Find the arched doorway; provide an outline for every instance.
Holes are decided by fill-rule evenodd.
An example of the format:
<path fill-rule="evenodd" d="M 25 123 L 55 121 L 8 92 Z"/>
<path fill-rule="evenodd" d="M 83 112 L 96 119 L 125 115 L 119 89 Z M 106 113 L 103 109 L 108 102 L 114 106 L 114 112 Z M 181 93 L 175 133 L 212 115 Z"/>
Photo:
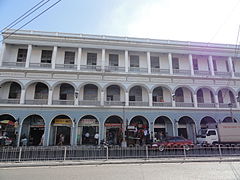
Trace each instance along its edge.
<path fill-rule="evenodd" d="M 193 140 L 194 143 L 196 140 L 196 126 L 192 118 L 191 118 L 187 116 L 183 116 L 185 117 L 181 117 L 178 122 L 178 136 L 181 136 L 187 139 L 189 139 Z"/>
<path fill-rule="evenodd" d="M 173 134 L 173 130 L 171 121 L 168 117 L 164 116 L 161 116 L 157 118 L 154 123 L 154 139 L 158 141 L 160 140 L 164 137 L 168 136 L 172 136 Z"/>
<path fill-rule="evenodd" d="M 205 129 L 211 126 L 212 126 L 216 125 L 216 121 L 211 117 L 209 116 L 205 116 L 207 117 L 202 118 L 200 124 L 201 129 Z"/>
<path fill-rule="evenodd" d="M 64 115 L 59 115 L 53 119 L 51 123 L 50 141 L 50 145 L 70 145 L 71 132 L 72 122 L 72 121 L 68 116 Z"/>
<path fill-rule="evenodd" d="M 13 145 L 15 146 L 17 141 L 16 132 L 16 121 L 14 117 L 8 114 L 2 114 L 4 115 L 0 115 L 0 137 L 1 137 L 0 141 L 0 145 L 4 146 L 9 145 Z"/>
<path fill-rule="evenodd" d="M 97 119 L 93 116 L 89 115 L 85 115 L 87 116 L 82 117 L 78 123 L 77 144 L 82 145 L 95 145 L 99 144 L 99 123 Z"/>
<path fill-rule="evenodd" d="M 45 125 L 44 120 L 41 116 L 37 115 L 31 115 L 24 119 L 22 126 L 21 137 L 22 138 L 20 139 L 27 138 L 27 145 L 33 146 L 42 145 L 43 145 L 43 136 L 45 128 L 44 129 Z"/>
<path fill-rule="evenodd" d="M 147 120 L 147 119 L 142 116 L 136 116 L 131 119 L 130 124 L 127 128 L 127 144 L 130 145 L 140 145 L 149 144 L 150 142 L 149 124 Z"/>
<path fill-rule="evenodd" d="M 230 122 L 234 123 L 237 123 L 237 120 L 235 118 L 231 117 L 225 117 L 222 122 L 225 123 L 232 123 Z"/>
<path fill-rule="evenodd" d="M 111 145 L 121 145 L 122 139 L 123 139 L 122 128 L 123 122 L 121 118 L 117 116 L 109 116 L 105 122 L 104 127 L 105 125 L 106 138 L 105 138 L 107 142 Z"/>

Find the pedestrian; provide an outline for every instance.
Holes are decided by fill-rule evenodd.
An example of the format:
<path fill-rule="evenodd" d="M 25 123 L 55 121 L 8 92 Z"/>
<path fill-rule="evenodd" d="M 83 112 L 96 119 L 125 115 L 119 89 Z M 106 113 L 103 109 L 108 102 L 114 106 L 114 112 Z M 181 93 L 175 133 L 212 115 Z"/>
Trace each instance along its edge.
<path fill-rule="evenodd" d="M 44 134 L 43 134 L 40 141 L 39 146 L 42 146 L 43 144 L 44 138 Z"/>
<path fill-rule="evenodd" d="M 63 145 L 64 143 L 64 135 L 62 134 L 60 134 L 59 141 L 60 142 L 56 145 Z"/>
<path fill-rule="evenodd" d="M 98 145 L 99 134 L 97 132 L 94 137 L 95 141 L 95 144 Z"/>

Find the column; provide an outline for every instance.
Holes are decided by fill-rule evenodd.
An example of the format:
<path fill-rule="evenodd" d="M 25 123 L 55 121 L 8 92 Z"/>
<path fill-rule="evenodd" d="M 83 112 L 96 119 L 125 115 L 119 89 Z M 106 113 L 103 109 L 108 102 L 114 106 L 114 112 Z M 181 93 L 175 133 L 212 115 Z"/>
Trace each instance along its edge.
<path fill-rule="evenodd" d="M 150 132 L 150 139 L 154 139 L 154 123 L 152 121 L 150 124 L 149 132 L 150 130 L 149 134 Z"/>
<path fill-rule="evenodd" d="M 2 45 L 0 57 L 0 67 L 1 67 L 4 59 L 4 55 L 6 50 L 6 45 L 4 42 Z"/>
<path fill-rule="evenodd" d="M 172 62 L 172 54 L 170 53 L 168 53 L 168 57 L 169 65 L 170 75 L 173 75 L 173 71 Z"/>
<path fill-rule="evenodd" d="M 52 105 L 53 94 L 53 90 L 51 89 L 49 89 L 48 100 L 48 105 Z"/>
<path fill-rule="evenodd" d="M 32 52 L 32 45 L 31 44 L 29 45 L 28 46 L 27 54 L 25 67 L 28 68 L 29 68 L 30 61 Z"/>
<path fill-rule="evenodd" d="M 148 74 L 151 74 L 151 61 L 150 58 L 151 60 L 150 56 L 150 52 L 147 52 L 147 64 L 148 70 Z"/>
<path fill-rule="evenodd" d="M 82 48 L 78 48 L 77 62 L 77 70 L 80 70 L 81 61 L 82 53 Z"/>
<path fill-rule="evenodd" d="M 214 98 L 215 104 L 218 109 L 219 107 L 218 95 L 216 94 L 215 93 Z"/>
<path fill-rule="evenodd" d="M 25 102 L 25 89 L 22 89 L 21 91 L 20 100 L 20 104 L 24 104 Z"/>
<path fill-rule="evenodd" d="M 75 99 L 74 104 L 76 106 L 78 106 L 78 102 L 79 92 L 77 91 L 75 91 L 74 96 L 74 101 Z"/>
<path fill-rule="evenodd" d="M 125 92 L 125 106 L 129 106 L 129 93 L 127 92 Z"/>
<path fill-rule="evenodd" d="M 100 104 L 102 106 L 104 106 L 104 91 L 101 91 L 101 95 Z"/>
<path fill-rule="evenodd" d="M 129 51 L 125 50 L 125 71 L 127 74 L 128 70 L 129 63 L 128 60 L 128 52 Z"/>
<path fill-rule="evenodd" d="M 228 60 L 229 70 L 231 74 L 232 79 L 234 76 L 233 64 L 232 57 L 228 57 Z"/>
<path fill-rule="evenodd" d="M 20 145 L 21 137 L 22 125 L 19 121 L 19 127 L 17 139 L 17 147 L 21 146 Z"/>
<path fill-rule="evenodd" d="M 240 106 L 238 100 L 236 98 L 236 108 L 240 108 Z"/>
<path fill-rule="evenodd" d="M 172 107 L 176 107 L 175 94 L 172 94 L 172 98 L 171 96 L 172 100 Z"/>
<path fill-rule="evenodd" d="M 197 108 L 198 106 L 197 98 L 197 94 L 193 94 L 193 99 L 194 107 Z"/>
<path fill-rule="evenodd" d="M 174 123 L 173 130 L 174 136 L 178 136 L 178 123 L 174 118 Z"/>
<path fill-rule="evenodd" d="M 189 63 L 191 72 L 191 76 L 194 76 L 193 61 L 192 60 L 192 54 L 189 54 Z"/>
<path fill-rule="evenodd" d="M 102 49 L 102 61 L 101 68 L 103 72 L 105 68 L 105 49 Z"/>
<path fill-rule="evenodd" d="M 73 146 L 75 141 L 74 139 L 75 137 L 75 130 L 74 132 L 75 128 L 75 123 L 74 121 L 71 127 L 71 134 L 70 145 Z"/>
<path fill-rule="evenodd" d="M 54 46 L 52 57 L 52 69 L 55 69 L 56 62 L 57 54 L 57 46 Z"/>
<path fill-rule="evenodd" d="M 215 75 L 214 70 L 213 63 L 212 56 L 209 56 L 208 61 L 209 61 L 210 71 L 211 75 L 214 76 Z"/>
<path fill-rule="evenodd" d="M 50 135 L 51 123 L 50 124 L 46 124 L 45 127 L 45 133 L 44 131 L 45 135 L 44 146 L 49 146 Z"/>
<path fill-rule="evenodd" d="M 152 107 L 153 105 L 152 97 L 152 93 L 149 93 L 149 106 Z"/>
<path fill-rule="evenodd" d="M 74 140 L 73 145 L 77 145 L 77 139 L 78 127 L 77 120 L 74 128 Z"/>

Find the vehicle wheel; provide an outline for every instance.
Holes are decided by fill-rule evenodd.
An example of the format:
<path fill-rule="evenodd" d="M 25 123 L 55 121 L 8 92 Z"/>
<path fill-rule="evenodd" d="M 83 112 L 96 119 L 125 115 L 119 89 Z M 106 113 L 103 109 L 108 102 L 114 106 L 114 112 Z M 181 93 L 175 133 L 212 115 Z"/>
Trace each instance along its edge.
<path fill-rule="evenodd" d="M 190 147 L 187 145 L 184 146 L 184 147 L 186 151 L 190 150 Z"/>
<path fill-rule="evenodd" d="M 163 151 L 164 150 L 164 146 L 160 145 L 162 146 L 159 146 L 159 151 Z"/>

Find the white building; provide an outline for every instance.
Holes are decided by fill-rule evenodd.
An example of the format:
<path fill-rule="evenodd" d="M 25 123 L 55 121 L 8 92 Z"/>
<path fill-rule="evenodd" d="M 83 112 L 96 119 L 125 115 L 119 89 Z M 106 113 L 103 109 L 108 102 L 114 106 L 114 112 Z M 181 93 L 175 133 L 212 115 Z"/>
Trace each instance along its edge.
<path fill-rule="evenodd" d="M 125 137 L 125 130 L 127 129 L 128 144 L 141 144 L 148 143 L 149 139 L 157 138 L 160 131 L 171 136 L 179 135 L 196 141 L 196 135 L 198 130 L 205 127 L 209 123 L 233 121 L 239 121 L 240 109 L 238 100 L 240 80 L 240 60 L 237 50 L 234 45 L 216 44 L 176 41 L 109 36 L 77 34 L 29 31 L 21 30 L 9 36 L 14 30 L 8 30 L 2 34 L 4 38 L 0 59 L 0 133 L 6 131 L 11 137 L 14 131 L 18 131 L 17 145 L 23 136 L 27 137 L 29 145 L 38 145 L 43 138 L 43 145 L 54 145 L 61 144 L 59 135 L 64 134 L 64 144 L 76 145 L 89 144 L 98 144 L 103 138 L 114 144 L 120 144 Z M 149 135 L 144 136 L 144 130 L 148 130 Z M 99 134 L 99 138 L 93 139 Z"/>

